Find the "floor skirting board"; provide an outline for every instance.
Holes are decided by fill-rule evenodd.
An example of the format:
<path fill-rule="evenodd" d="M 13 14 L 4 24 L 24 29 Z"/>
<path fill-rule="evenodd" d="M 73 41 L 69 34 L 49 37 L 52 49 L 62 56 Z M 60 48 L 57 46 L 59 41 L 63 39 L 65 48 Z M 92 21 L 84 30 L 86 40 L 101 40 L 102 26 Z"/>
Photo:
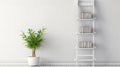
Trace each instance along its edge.
<path fill-rule="evenodd" d="M 79 64 L 79 66 L 76 66 L 75 63 L 45 63 L 43 64 L 39 65 L 41 66 L 33 66 L 36 67 L 93 67 L 93 66 L 82 63 Z M 26 64 L 28 63 L 0 63 L 0 67 L 31 67 Z M 120 63 L 96 63 L 94 67 L 120 67 Z M 89 63 L 88 62 L 88 64 L 89 64 Z"/>
<path fill-rule="evenodd" d="M 0 66 L 1 67 L 94 67 L 92 66 Z M 120 67 L 120 66 L 93 66 L 96 67 Z"/>

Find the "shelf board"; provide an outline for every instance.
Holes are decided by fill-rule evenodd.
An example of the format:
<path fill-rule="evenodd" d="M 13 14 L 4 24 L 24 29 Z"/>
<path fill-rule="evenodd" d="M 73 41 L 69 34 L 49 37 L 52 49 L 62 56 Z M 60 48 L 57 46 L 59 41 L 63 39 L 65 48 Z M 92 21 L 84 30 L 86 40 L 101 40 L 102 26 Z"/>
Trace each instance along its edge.
<path fill-rule="evenodd" d="M 87 61 L 95 61 L 95 59 L 75 59 L 75 61 L 84 61 L 82 62 Z"/>
<path fill-rule="evenodd" d="M 85 21 L 93 21 L 94 19 L 95 18 L 91 19 L 80 19 L 78 20 Z"/>
<path fill-rule="evenodd" d="M 81 48 L 76 46 L 75 49 L 79 49 L 77 50 L 82 49 L 95 49 L 96 47 L 93 43 L 94 47 L 90 48 Z"/>
<path fill-rule="evenodd" d="M 82 60 L 77 60 L 80 61 L 95 61 L 92 59 L 80 59 Z"/>
<path fill-rule="evenodd" d="M 93 49 L 97 47 L 91 48 L 82 48 L 76 47 L 74 48 L 79 50 L 80 49 Z"/>
<path fill-rule="evenodd" d="M 86 57 L 93 57 L 95 55 L 76 55 L 79 57 L 83 56 Z"/>
<path fill-rule="evenodd" d="M 84 3 L 88 2 L 86 3 L 94 2 L 94 0 L 78 0 L 78 2 L 86 2 Z"/>
<path fill-rule="evenodd" d="M 93 7 L 95 6 L 91 3 L 80 3 L 80 1 L 78 5 L 81 7 Z"/>
<path fill-rule="evenodd" d="M 95 16 L 94 18 L 88 19 L 81 18 L 77 18 L 77 21 L 93 21 L 97 18 Z"/>
<path fill-rule="evenodd" d="M 79 49 L 95 49 L 93 48 L 76 48 Z"/>
<path fill-rule="evenodd" d="M 91 33 L 78 33 L 78 35 L 93 35 L 97 33 L 95 32 Z"/>

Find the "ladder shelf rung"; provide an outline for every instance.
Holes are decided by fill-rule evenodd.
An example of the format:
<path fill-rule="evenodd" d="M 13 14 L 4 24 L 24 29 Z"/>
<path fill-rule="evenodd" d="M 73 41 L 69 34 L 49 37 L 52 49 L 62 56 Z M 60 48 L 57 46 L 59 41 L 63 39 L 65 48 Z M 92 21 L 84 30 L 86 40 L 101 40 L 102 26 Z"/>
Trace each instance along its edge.
<path fill-rule="evenodd" d="M 76 55 L 79 57 L 83 56 L 86 57 L 93 57 L 95 55 Z"/>
<path fill-rule="evenodd" d="M 89 4 L 85 3 L 87 4 L 78 4 L 79 7 L 94 7 L 94 5 L 93 4 Z"/>
<path fill-rule="evenodd" d="M 78 0 L 78 6 L 94 6 L 94 1 L 84 0 Z"/>
<path fill-rule="evenodd" d="M 97 59 L 78 59 L 76 60 L 75 58 L 75 61 L 95 61 Z"/>
<path fill-rule="evenodd" d="M 93 48 L 75 48 L 79 50 L 80 49 L 95 49 Z"/>
<path fill-rule="evenodd" d="M 80 19 L 78 20 L 85 21 L 92 21 L 96 19 L 92 18 L 90 19 Z"/>
<path fill-rule="evenodd" d="M 96 33 L 97 32 L 86 33 L 82 32 L 84 33 L 79 33 L 76 35 L 95 35 Z"/>
<path fill-rule="evenodd" d="M 89 19 L 85 18 L 77 18 L 77 21 L 93 21 L 97 18 L 95 17 Z M 93 13 L 93 15 L 94 15 L 94 14 Z"/>

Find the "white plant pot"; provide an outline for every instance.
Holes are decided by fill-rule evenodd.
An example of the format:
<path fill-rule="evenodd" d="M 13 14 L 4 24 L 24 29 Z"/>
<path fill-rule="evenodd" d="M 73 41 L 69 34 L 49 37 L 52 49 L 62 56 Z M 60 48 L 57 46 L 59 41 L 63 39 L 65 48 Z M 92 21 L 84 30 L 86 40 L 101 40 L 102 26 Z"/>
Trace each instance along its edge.
<path fill-rule="evenodd" d="M 39 65 L 39 57 L 28 57 L 28 65 L 35 66 L 35 65 Z"/>

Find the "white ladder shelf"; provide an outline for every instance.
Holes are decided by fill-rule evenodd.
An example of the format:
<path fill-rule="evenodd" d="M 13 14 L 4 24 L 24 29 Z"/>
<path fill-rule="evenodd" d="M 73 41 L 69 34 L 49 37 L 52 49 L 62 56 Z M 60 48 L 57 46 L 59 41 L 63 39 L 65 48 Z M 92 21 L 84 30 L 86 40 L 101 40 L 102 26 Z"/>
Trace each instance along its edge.
<path fill-rule="evenodd" d="M 95 47 L 96 49 L 95 42 L 95 35 L 96 33 L 94 29 L 95 29 L 95 18 L 96 20 L 95 15 L 95 9 L 94 0 L 75 0 L 77 5 L 76 7 L 78 8 L 79 11 L 80 9 L 79 13 L 77 14 L 81 15 L 80 12 L 82 13 L 82 19 L 80 15 L 80 18 L 78 15 L 79 20 L 78 18 L 77 21 L 79 24 L 80 22 L 83 23 L 85 21 L 87 21 L 87 23 L 92 22 L 92 32 L 85 32 L 87 31 L 83 32 L 85 31 L 81 32 L 80 32 L 76 35 L 80 36 L 87 35 L 92 36 L 92 46 L 86 47 L 86 46 L 91 44 L 87 44 L 90 42 L 88 41 L 87 43 L 87 40 L 85 44 L 85 42 L 82 43 L 82 47 L 77 46 L 81 44 L 80 42 L 79 44 L 80 41 L 78 37 L 78 45 L 75 47 L 76 51 L 76 57 L 74 61 L 76 62 L 76 66 L 79 66 L 79 62 L 89 62 L 87 61 L 92 62 L 92 67 L 96 66 L 95 65 L 95 59 L 96 61 L 95 56 Z M 86 54 L 84 55 L 82 54 L 83 55 L 79 54 L 79 52 L 80 50 L 84 51 L 85 50 L 89 50 L 87 51 L 91 50 L 92 52 L 92 54 Z M 88 13 L 84 13 L 87 12 L 85 10 L 83 11 L 80 10 L 82 8 L 86 8 L 84 7 L 92 8 L 92 13 L 90 14 L 88 10 Z M 92 58 L 87 58 L 79 59 L 79 57 L 90 57 Z M 82 29 L 84 30 L 84 28 Z"/>

